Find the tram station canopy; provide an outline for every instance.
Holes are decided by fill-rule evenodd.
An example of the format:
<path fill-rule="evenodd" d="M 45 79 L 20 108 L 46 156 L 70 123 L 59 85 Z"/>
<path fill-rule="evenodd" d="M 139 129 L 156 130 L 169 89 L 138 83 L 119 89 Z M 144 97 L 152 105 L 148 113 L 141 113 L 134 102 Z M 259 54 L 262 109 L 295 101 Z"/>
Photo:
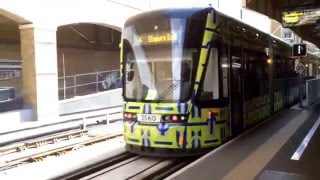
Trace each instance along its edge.
<path fill-rule="evenodd" d="M 276 0 L 246 0 L 246 6 L 251 9 L 267 16 L 278 21 L 285 27 L 289 28 L 305 40 L 313 43 L 320 48 L 320 0 L 280 0 L 282 1 Z"/>

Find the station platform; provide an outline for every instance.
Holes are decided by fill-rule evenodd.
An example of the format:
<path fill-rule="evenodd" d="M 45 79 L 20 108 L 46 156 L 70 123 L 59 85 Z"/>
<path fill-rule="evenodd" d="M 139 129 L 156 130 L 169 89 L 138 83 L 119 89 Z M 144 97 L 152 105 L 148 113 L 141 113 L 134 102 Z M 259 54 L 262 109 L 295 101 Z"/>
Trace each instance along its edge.
<path fill-rule="evenodd" d="M 319 151 L 320 153 L 320 130 L 318 127 L 320 123 L 320 105 L 318 104 L 312 107 L 300 109 L 297 105 L 283 111 L 216 149 L 210 152 L 191 164 L 171 175 L 166 179 L 173 179 L 177 180 L 188 179 L 228 179 L 247 180 L 251 179 L 262 180 L 295 179 L 295 180 L 310 179 L 320 179 L 320 172 L 318 166 L 320 163 Z"/>

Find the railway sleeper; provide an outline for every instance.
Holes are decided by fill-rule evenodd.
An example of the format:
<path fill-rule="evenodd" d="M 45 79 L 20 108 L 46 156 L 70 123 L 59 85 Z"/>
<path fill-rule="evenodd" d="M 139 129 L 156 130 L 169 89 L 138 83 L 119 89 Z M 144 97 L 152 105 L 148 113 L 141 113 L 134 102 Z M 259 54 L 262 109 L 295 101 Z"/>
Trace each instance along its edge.
<path fill-rule="evenodd" d="M 19 152 L 23 151 L 27 149 L 28 148 L 24 145 L 25 146 L 20 146 L 16 148 L 16 151 Z"/>
<path fill-rule="evenodd" d="M 68 152 L 64 151 L 60 151 L 55 153 L 56 156 L 60 156 L 66 154 Z"/>
<path fill-rule="evenodd" d="M 44 160 L 44 157 L 37 157 L 35 158 L 31 158 L 27 161 L 30 162 L 39 162 Z"/>

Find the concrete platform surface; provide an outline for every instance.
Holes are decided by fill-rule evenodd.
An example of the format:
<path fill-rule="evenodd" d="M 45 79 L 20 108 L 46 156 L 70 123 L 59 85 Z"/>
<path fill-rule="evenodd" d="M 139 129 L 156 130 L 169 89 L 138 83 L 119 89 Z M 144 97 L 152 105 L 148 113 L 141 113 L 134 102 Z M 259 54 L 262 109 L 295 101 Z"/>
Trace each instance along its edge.
<path fill-rule="evenodd" d="M 272 180 L 283 179 L 320 179 L 320 173 L 319 169 L 320 157 L 317 152 L 320 150 L 320 129 L 316 131 L 309 144 L 304 143 L 303 146 L 306 146 L 306 150 L 303 152 L 300 160 L 292 160 L 291 158 L 296 150 L 300 145 L 305 137 L 318 119 L 320 114 L 320 110 L 319 105 L 313 108 L 300 109 L 295 107 L 286 110 L 275 117 L 265 122 L 207 154 L 196 161 L 167 178 L 168 179 L 199 179 L 203 180 L 208 179 L 228 179 L 247 180 L 252 179 L 265 180 L 274 179 Z"/>

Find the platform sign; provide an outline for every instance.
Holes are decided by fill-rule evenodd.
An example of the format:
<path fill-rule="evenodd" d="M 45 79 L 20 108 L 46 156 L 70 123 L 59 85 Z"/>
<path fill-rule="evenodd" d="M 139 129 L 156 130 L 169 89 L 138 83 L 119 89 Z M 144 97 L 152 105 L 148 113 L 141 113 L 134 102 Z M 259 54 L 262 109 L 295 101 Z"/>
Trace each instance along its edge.
<path fill-rule="evenodd" d="M 299 73 L 299 74 L 303 74 L 303 73 L 305 70 L 306 69 L 304 65 L 300 62 L 296 65 L 295 70 L 295 71 Z"/>
<path fill-rule="evenodd" d="M 294 44 L 293 47 L 292 52 L 292 56 L 297 57 L 303 57 L 307 56 L 307 48 L 306 44 Z"/>
<path fill-rule="evenodd" d="M 308 10 L 290 11 L 286 11 L 282 13 L 282 23 L 283 27 L 290 27 L 297 26 L 308 25 L 317 23 L 320 19 L 320 9 L 306 9 Z"/>

